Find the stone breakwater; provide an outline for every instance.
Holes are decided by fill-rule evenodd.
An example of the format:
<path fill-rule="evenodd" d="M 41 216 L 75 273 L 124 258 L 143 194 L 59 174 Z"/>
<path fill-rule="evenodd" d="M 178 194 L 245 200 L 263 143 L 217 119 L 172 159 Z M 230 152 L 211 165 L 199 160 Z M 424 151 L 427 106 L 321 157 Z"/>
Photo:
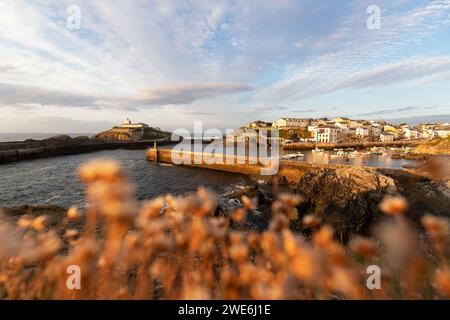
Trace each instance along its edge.
<path fill-rule="evenodd" d="M 90 139 L 81 140 L 72 139 L 74 140 L 62 141 L 47 140 L 37 141 L 11 142 L 6 142 L 0 143 L 0 164 L 3 163 L 42 158 L 68 155 L 84 153 L 103 150 L 126 149 L 144 149 L 152 146 L 155 142 L 159 144 L 164 144 L 171 143 L 166 139 L 158 139 L 138 141 L 117 141 Z"/>
<path fill-rule="evenodd" d="M 237 156 L 221 154 L 213 154 L 193 152 L 179 151 L 167 149 L 156 149 L 152 148 L 147 151 L 146 157 L 148 161 L 173 164 L 174 158 L 179 159 L 186 159 L 190 157 L 190 161 L 187 161 L 181 165 L 186 166 L 237 173 L 253 176 L 260 176 L 262 168 L 268 168 L 255 160 L 257 159 L 246 156 Z M 351 165 L 339 164 L 322 164 L 303 162 L 284 160 L 279 160 L 279 169 L 277 175 L 288 183 L 297 182 L 300 175 L 314 169 L 327 169 L 334 170 L 342 168 L 351 168 Z M 204 160 L 205 156 L 209 159 L 217 158 L 221 159 L 215 163 L 209 163 Z"/>

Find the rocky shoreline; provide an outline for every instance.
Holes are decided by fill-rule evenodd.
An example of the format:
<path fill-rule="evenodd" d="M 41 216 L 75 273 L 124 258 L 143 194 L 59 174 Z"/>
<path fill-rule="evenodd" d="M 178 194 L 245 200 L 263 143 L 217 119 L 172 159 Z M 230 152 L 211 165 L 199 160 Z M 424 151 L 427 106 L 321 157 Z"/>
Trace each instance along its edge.
<path fill-rule="evenodd" d="M 256 199 L 258 204 L 257 209 L 249 211 L 242 227 L 248 230 L 262 231 L 267 229 L 272 216 L 272 204 L 282 192 L 299 195 L 303 200 L 297 208 L 300 218 L 311 214 L 317 216 L 325 223 L 330 225 L 335 229 L 337 237 L 344 242 L 350 239 L 356 234 L 369 234 L 372 227 L 383 215 L 377 206 L 386 195 L 402 196 L 408 201 L 409 207 L 407 214 L 413 221 L 418 222 L 423 215 L 429 213 L 434 215 L 450 217 L 450 182 L 442 180 L 440 181 L 431 179 L 422 173 L 411 171 L 350 167 L 337 169 L 311 169 L 300 177 L 297 183 L 288 183 L 282 179 L 278 178 L 268 181 L 255 180 L 252 184 L 237 188 L 220 196 L 215 214 L 227 216 L 235 209 L 243 206 L 241 199 L 244 196 L 250 199 Z M 27 206 L 3 209 L 3 217 L 12 222 L 16 221 L 22 214 L 29 214 L 33 216 L 46 215 L 51 218 L 50 225 L 57 226 L 61 224 L 66 213 L 66 209 L 56 206 Z M 291 228 L 297 232 L 307 235 L 311 231 L 295 221 L 291 223 Z"/>
<path fill-rule="evenodd" d="M 404 197 L 409 202 L 408 216 L 418 224 L 422 216 L 428 213 L 438 216 L 450 217 L 450 183 L 444 180 L 438 181 L 414 171 L 408 171 L 349 167 L 335 170 L 329 169 L 313 169 L 302 176 L 296 184 L 277 183 L 277 189 L 281 192 L 296 194 L 301 196 L 304 201 L 297 207 L 300 217 L 311 214 L 315 215 L 335 229 L 337 235 L 342 241 L 346 241 L 356 234 L 369 234 L 373 225 L 377 223 L 383 215 L 378 206 L 384 197 L 388 195 Z M 239 199 L 244 196 L 258 199 L 259 206 L 255 212 L 249 212 L 246 223 L 249 229 L 261 230 L 265 228 L 271 217 L 271 206 L 276 196 L 273 191 L 272 183 L 255 183 L 254 185 L 242 188 L 226 195 L 227 203 L 240 204 Z M 293 223 L 291 227 L 301 233 L 309 233 L 299 224 Z"/>

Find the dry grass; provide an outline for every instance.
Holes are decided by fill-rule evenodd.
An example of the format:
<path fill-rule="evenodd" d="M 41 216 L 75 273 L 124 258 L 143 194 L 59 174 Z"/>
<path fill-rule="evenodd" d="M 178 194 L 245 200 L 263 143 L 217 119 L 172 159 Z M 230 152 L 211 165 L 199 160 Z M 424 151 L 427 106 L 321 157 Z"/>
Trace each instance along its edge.
<path fill-rule="evenodd" d="M 449 255 L 450 225 L 447 219 L 426 215 L 422 221 L 428 238 L 422 240 L 403 215 L 408 205 L 402 198 L 386 198 L 379 207 L 388 215 L 385 222 L 377 228 L 373 239 L 356 237 L 346 246 L 334 240 L 332 227 L 322 224 L 316 216 L 303 216 L 296 209 L 301 199 L 293 195 L 281 194 L 273 204 L 273 216 L 269 230 L 259 233 L 230 229 L 230 218 L 238 225 L 242 223 L 248 210 L 253 210 L 257 205 L 253 199 L 243 198 L 244 207 L 231 214 L 229 218 L 213 216 L 216 205 L 216 197 L 202 188 L 193 196 L 176 198 L 170 195 L 142 203 L 135 202 L 133 186 L 128 183 L 124 173 L 115 162 L 104 160 L 89 163 L 80 168 L 79 176 L 86 185 L 88 208 L 84 211 L 72 207 L 63 222 L 64 232 L 49 227 L 47 217 L 23 216 L 14 227 L 6 223 L 0 225 L 0 297 L 11 299 L 338 299 L 437 299 L 450 297 L 450 280 Z M 380 266 L 382 271 L 381 290 L 369 290 L 366 286 L 366 267 L 373 264 Z M 81 290 L 69 290 L 66 285 L 67 269 L 72 264 L 81 268 Z M 291 221 L 298 219 L 313 231 L 312 239 L 308 241 L 289 230 Z M 83 230 L 70 229 L 65 227 L 78 220 L 83 220 Z"/>

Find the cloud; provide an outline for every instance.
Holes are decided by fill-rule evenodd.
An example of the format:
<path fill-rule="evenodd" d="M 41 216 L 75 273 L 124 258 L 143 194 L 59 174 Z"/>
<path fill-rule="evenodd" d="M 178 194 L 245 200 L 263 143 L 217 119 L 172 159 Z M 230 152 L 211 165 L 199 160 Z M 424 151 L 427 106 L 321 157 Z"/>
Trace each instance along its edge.
<path fill-rule="evenodd" d="M 196 101 L 218 97 L 252 90 L 253 88 L 247 85 L 236 83 L 188 83 L 174 84 L 142 90 L 135 96 L 131 97 L 128 101 L 124 101 L 128 106 L 135 107 L 140 107 L 165 105 L 189 104 Z"/>
<path fill-rule="evenodd" d="M 379 64 L 372 67 L 360 67 L 354 70 L 349 70 L 345 72 L 341 69 L 336 67 L 331 61 L 336 60 L 331 58 L 321 58 L 314 64 L 292 72 L 295 74 L 287 77 L 283 80 L 269 86 L 257 94 L 258 101 L 267 101 L 267 103 L 273 103 L 273 101 L 281 101 L 287 103 L 304 99 L 328 94 L 346 89 L 357 89 L 375 87 L 381 87 L 393 84 L 408 82 L 414 79 L 425 77 L 435 76 L 444 74 L 450 76 L 450 56 L 439 56 L 437 57 L 414 57 L 390 63 Z"/>
<path fill-rule="evenodd" d="M 424 107 L 412 106 L 408 106 L 410 107 L 405 107 L 393 109 L 376 110 L 376 111 L 365 113 L 358 114 L 358 116 L 376 116 L 389 114 L 398 113 L 403 113 L 417 110 L 424 109 L 430 109 L 434 107 Z"/>
<path fill-rule="evenodd" d="M 93 96 L 66 91 L 56 90 L 51 90 L 35 87 L 12 84 L 0 83 L 0 106 L 40 105 L 50 105 L 74 107 L 97 107 L 98 98 Z"/>
<path fill-rule="evenodd" d="M 288 107 L 284 106 L 274 105 L 276 106 L 268 106 L 260 105 L 253 108 L 252 111 L 257 112 L 264 112 L 277 111 L 281 111 L 288 110 Z"/>
<path fill-rule="evenodd" d="M 383 9 L 381 30 L 371 31 L 365 27 L 367 4 L 352 2 L 354 10 L 350 10 L 341 16 L 338 23 L 333 20 L 325 25 L 328 31 L 319 35 L 319 31 L 307 35 L 299 42 L 298 38 L 291 43 L 302 44 L 302 50 L 308 49 L 311 53 L 299 61 L 285 65 L 282 76 L 275 82 L 268 85 L 257 94 L 255 103 L 265 102 L 269 105 L 276 103 L 292 103 L 308 98 L 324 96 L 338 91 L 371 87 L 382 87 L 387 85 L 408 82 L 412 84 L 431 83 L 450 79 L 450 55 L 437 55 L 438 49 L 423 55 L 418 55 L 416 50 L 410 48 L 428 48 L 423 46 L 424 40 L 432 38 L 450 26 L 449 12 L 450 2 L 446 0 L 435 0 L 423 5 L 418 3 L 412 6 L 406 6 L 400 3 L 379 2 Z"/>
<path fill-rule="evenodd" d="M 14 71 L 14 67 L 10 66 L 11 65 L 6 65 L 0 64 L 0 73 L 2 72 L 6 72 L 4 73 Z"/>
<path fill-rule="evenodd" d="M 211 116 L 221 114 L 218 112 L 209 112 L 203 111 L 205 112 L 201 111 L 190 111 L 188 112 L 183 112 L 183 114 L 188 115 L 192 115 L 207 116 Z"/>
<path fill-rule="evenodd" d="M 430 85 L 450 79 L 450 52 L 445 42 L 450 25 L 450 2 L 446 0 L 417 1 L 413 2 L 381 0 L 377 3 L 382 9 L 382 29 L 373 31 L 366 28 L 368 1 L 345 0 L 337 2 L 298 1 L 286 0 L 261 2 L 257 0 L 239 1 L 230 0 L 216 1 L 172 0 L 138 1 L 101 1 L 77 0 L 82 16 L 82 27 L 79 31 L 66 29 L 67 6 L 73 4 L 72 0 L 0 1 L 0 105 L 23 109 L 34 107 L 29 112 L 37 117 L 61 112 L 50 106 L 72 107 L 73 116 L 78 118 L 95 116 L 107 119 L 121 118 L 123 113 L 136 111 L 142 117 L 153 117 L 158 107 L 158 126 L 172 125 L 179 113 L 178 124 L 192 121 L 186 114 L 207 115 L 214 112 L 228 114 L 227 123 L 251 121 L 256 113 L 273 112 L 286 113 L 304 99 L 310 111 L 324 105 L 338 105 L 343 113 L 361 112 L 355 107 L 361 100 L 362 88 L 377 88 L 372 91 L 381 98 L 380 92 L 395 95 L 395 101 L 401 105 L 421 104 L 425 101 L 410 101 L 410 89 L 425 92 Z M 449 99 L 445 89 L 436 88 L 432 99 Z M 225 116 L 208 121 L 224 122 Z M 404 90 L 392 92 L 391 85 Z M 174 104 L 180 106 L 175 113 L 171 108 Z M 329 95 L 345 90 L 345 95 Z M 397 85 L 408 83 L 403 88 Z M 373 106 L 367 112 L 375 111 Z"/>
<path fill-rule="evenodd" d="M 295 110 L 291 112 L 300 113 L 306 113 L 315 112 L 318 110 L 314 109 L 307 109 L 303 110 Z"/>
<path fill-rule="evenodd" d="M 69 107 L 82 107 L 91 108 L 112 107 L 120 109 L 134 110 L 140 108 L 170 105 L 178 105 L 189 104 L 201 100 L 209 99 L 251 90 L 253 89 L 249 86 L 237 83 L 199 83 L 169 84 L 164 86 L 141 90 L 137 94 L 126 97 L 102 96 L 91 95 L 59 90 L 51 90 L 37 87 L 12 84 L 0 83 L 0 106 L 12 106 L 47 105 Z"/>
<path fill-rule="evenodd" d="M 67 117 L 50 116 L 42 117 L 8 117 L 2 125 L 2 132 L 16 132 L 20 133 L 29 131 L 22 131 L 27 128 L 32 128 L 34 133 L 86 133 L 97 133 L 104 130 L 110 129 L 115 123 L 108 121 L 94 121 L 75 119 Z"/>

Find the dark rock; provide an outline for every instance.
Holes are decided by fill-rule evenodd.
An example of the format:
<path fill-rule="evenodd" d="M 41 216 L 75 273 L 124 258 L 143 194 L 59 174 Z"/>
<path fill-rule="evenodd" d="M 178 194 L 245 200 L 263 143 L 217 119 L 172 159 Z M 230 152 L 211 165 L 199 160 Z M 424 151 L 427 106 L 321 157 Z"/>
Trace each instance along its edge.
<path fill-rule="evenodd" d="M 393 194 L 397 192 L 395 181 L 391 178 L 370 169 L 353 167 L 334 169 L 315 169 L 308 172 L 301 178 L 297 186 L 297 192 L 301 194 L 305 199 L 304 203 L 300 206 L 300 213 L 303 215 L 309 213 L 320 215 L 324 222 L 331 225 L 335 228 L 337 235 L 344 240 L 354 233 L 366 233 L 369 229 L 370 225 L 378 219 L 381 215 L 378 206 L 379 203 L 386 194 Z"/>
<path fill-rule="evenodd" d="M 70 141 L 73 139 L 68 135 L 56 135 L 58 136 L 54 136 L 46 139 L 44 140 L 53 141 Z"/>
<path fill-rule="evenodd" d="M 72 139 L 76 140 L 90 140 L 90 137 L 86 136 L 78 136 Z"/>

